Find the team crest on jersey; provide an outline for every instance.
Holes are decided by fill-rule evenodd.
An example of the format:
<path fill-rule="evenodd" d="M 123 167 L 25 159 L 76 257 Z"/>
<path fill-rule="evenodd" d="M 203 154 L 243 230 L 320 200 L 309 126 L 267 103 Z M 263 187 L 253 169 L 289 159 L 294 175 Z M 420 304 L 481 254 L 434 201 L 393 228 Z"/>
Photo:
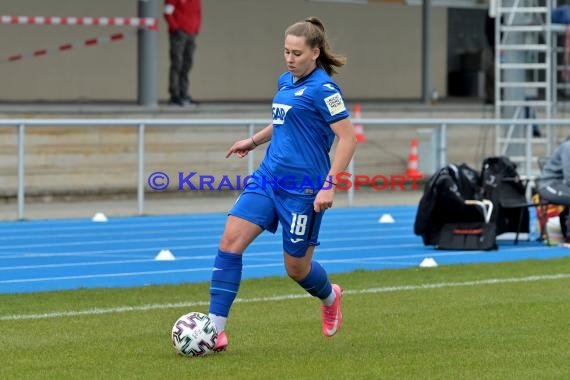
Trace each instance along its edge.
<path fill-rule="evenodd" d="M 287 112 L 290 110 L 291 106 L 283 104 L 273 103 L 272 107 L 273 119 L 273 124 L 276 125 L 280 125 L 284 123 Z"/>
<path fill-rule="evenodd" d="M 324 99 L 324 101 L 328 109 L 331 116 L 333 116 L 337 114 L 346 110 L 343 100 L 339 92 L 334 94 Z"/>

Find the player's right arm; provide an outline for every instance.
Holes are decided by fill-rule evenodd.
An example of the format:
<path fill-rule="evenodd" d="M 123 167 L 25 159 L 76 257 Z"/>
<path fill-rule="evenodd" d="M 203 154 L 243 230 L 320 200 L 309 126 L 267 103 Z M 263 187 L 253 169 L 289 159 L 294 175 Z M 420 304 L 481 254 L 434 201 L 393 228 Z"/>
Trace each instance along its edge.
<path fill-rule="evenodd" d="M 227 152 L 226 157 L 227 159 L 233 154 L 237 154 L 241 158 L 245 157 L 248 153 L 250 151 L 254 149 L 258 146 L 267 142 L 271 140 L 273 128 L 272 122 L 260 131 L 249 137 L 249 138 L 237 141 L 233 144 Z"/>
<path fill-rule="evenodd" d="M 177 2 L 176 0 L 165 0 L 164 14 L 165 20 L 166 20 L 169 27 L 169 32 L 174 32 L 181 28 L 180 27 L 176 21 L 176 20 L 174 16 L 175 7 Z"/>

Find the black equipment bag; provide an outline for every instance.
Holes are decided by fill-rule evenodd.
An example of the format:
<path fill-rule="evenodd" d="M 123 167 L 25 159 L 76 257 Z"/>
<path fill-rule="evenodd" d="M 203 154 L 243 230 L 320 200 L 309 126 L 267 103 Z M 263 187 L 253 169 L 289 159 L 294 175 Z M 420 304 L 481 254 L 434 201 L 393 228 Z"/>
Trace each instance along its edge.
<path fill-rule="evenodd" d="M 438 242 L 435 248 L 445 250 L 495 250 L 498 248 L 496 242 L 496 226 L 494 223 L 478 222 L 473 222 L 471 223 L 450 223 L 444 224 L 440 232 Z"/>
<path fill-rule="evenodd" d="M 437 245 L 442 227 L 448 223 L 480 222 L 484 220 L 482 212 L 476 207 L 465 205 L 465 200 L 470 199 L 480 200 L 479 189 L 479 176 L 477 171 L 464 164 L 457 165 L 449 164 L 441 169 L 432 176 L 426 185 L 419 204 L 414 225 L 414 233 L 422 237 L 424 245 Z"/>

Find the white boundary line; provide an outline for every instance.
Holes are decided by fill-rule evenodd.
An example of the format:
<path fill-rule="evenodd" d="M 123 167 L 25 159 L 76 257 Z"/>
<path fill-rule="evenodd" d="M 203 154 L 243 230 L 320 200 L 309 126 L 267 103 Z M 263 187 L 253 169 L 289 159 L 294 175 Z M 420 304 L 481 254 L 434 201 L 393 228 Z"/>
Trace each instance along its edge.
<path fill-rule="evenodd" d="M 64 257 L 68 256 L 87 257 L 91 256 L 98 257 L 97 254 L 108 254 L 112 253 L 121 254 L 139 252 L 143 252 L 146 256 L 149 252 L 164 249 L 165 245 L 171 249 L 181 249 L 194 251 L 199 250 L 210 250 L 215 252 L 219 245 L 218 241 L 217 243 L 182 245 L 170 244 L 151 246 L 140 248 L 98 250 L 67 252 L 39 253 L 21 253 L 5 254 L 0 250 L 0 261 L 15 258 L 22 259 L 30 259 L 38 257 L 44 258 L 49 257 Z M 336 238 L 326 239 L 326 243 L 332 243 L 358 241 L 376 241 L 380 243 L 385 240 L 399 239 L 404 240 L 411 240 L 409 235 L 403 235 L 381 236 L 377 235 L 371 238 L 370 237 L 348 238 Z M 261 239 L 255 242 L 255 246 L 276 246 L 281 247 L 282 243 L 280 239 L 272 239 Z M 108 241 L 110 246 L 117 243 L 127 243 L 133 241 L 140 242 L 146 240 L 144 239 L 131 239 L 127 240 L 120 240 Z M 201 237 L 186 237 L 182 238 L 172 238 L 173 241 L 189 241 L 201 239 Z M 169 243 L 171 241 L 167 238 L 161 238 L 155 240 Z M 153 243 L 155 239 L 146 239 L 148 243 Z M 141 256 L 135 256 L 135 259 L 141 259 Z M 7 270 L 0 266 L 0 271 Z M 280 248 L 274 252 L 280 253 Z M 76 241 L 72 245 L 79 245 Z M 42 267 L 45 265 L 39 265 L 36 267 Z M 420 246 L 419 242 L 414 244 Z M 373 246 L 382 248 L 384 246 Z M 66 266 L 69 264 L 61 264 Z M 50 245 L 45 246 L 50 248 Z M 12 246 L 13 249 L 17 246 Z"/>
<path fill-rule="evenodd" d="M 200 268 L 185 268 L 173 270 L 160 270 L 129 272 L 118 272 L 84 275 L 86 274 L 54 277 L 37 277 L 17 279 L 0 280 L 0 285 L 5 284 L 57 281 L 101 278 L 152 275 L 161 275 L 177 273 L 185 273 L 203 271 L 211 271 L 211 266 Z M 390 260 L 422 259 L 426 257 L 426 253 L 385 256 L 372 256 L 345 258 L 341 259 L 323 258 L 318 261 L 323 264 L 365 263 L 376 260 L 383 264 L 388 264 Z M 154 258 L 143 259 L 115 260 L 107 262 L 90 262 L 46 265 L 6 267 L 7 270 L 30 269 L 53 267 L 68 267 L 91 266 L 113 264 L 122 264 L 139 262 L 148 263 L 155 262 Z M 258 257 L 277 258 L 275 264 L 256 265 L 254 264 L 244 265 L 243 269 L 273 266 L 282 266 L 282 259 L 276 251 L 261 252 L 252 252 L 247 254 L 248 259 Z M 435 251 L 428 255 L 435 258 L 478 255 L 485 251 Z M 386 245 L 364 246 L 368 249 L 382 249 L 404 247 L 423 247 L 423 244 L 399 244 L 395 245 Z M 178 257 L 178 261 L 212 260 L 216 256 L 212 254 L 186 257 L 182 256 Z M 342 248 L 323 248 L 318 251 L 321 253 L 331 253 L 342 252 L 355 249 L 352 246 Z M 502 251 L 513 254 L 529 252 L 537 248 L 533 246 L 514 250 L 506 248 Z M 418 265 L 414 262 L 409 262 L 408 265 Z M 5 269 L 0 268 L 0 273 Z M 160 249 L 156 247 L 155 252 Z"/>
<path fill-rule="evenodd" d="M 59 232 L 55 230 L 47 230 L 39 232 L 35 231 L 8 231 L 4 230 L 2 235 L 0 235 L 0 241 L 15 241 L 22 240 L 31 235 L 36 239 L 47 237 L 51 239 L 58 238 L 72 238 L 89 236 L 98 237 L 112 235 L 113 237 L 118 236 L 156 235 L 161 234 L 169 235 L 180 234 L 182 230 L 188 233 L 196 234 L 204 232 L 211 232 L 215 233 L 220 232 L 223 228 L 223 223 L 209 228 L 196 228 L 192 226 L 187 226 L 182 228 L 158 229 L 147 228 L 143 225 L 137 226 L 137 230 L 133 230 L 133 226 L 128 229 L 103 229 L 91 228 L 86 231 L 70 232 Z M 395 226 L 389 227 L 379 224 L 383 227 L 378 227 L 378 225 L 372 225 L 367 228 L 356 228 L 352 229 L 344 228 L 335 228 L 335 226 L 327 226 L 326 231 L 321 232 L 336 236 L 339 232 L 348 233 L 360 231 L 364 232 L 387 232 L 404 231 L 409 232 L 410 228 L 409 224 L 404 226 Z M 206 239 L 211 238 L 204 234 L 200 234 L 199 238 Z M 274 235 L 282 235 L 279 231 Z"/>
<path fill-rule="evenodd" d="M 63 231 L 69 231 L 100 230 L 104 229 L 103 227 L 115 230 L 131 230 L 140 227 L 146 228 L 167 227 L 175 227 L 179 226 L 185 228 L 197 226 L 211 226 L 216 227 L 223 226 L 225 222 L 225 214 L 221 213 L 217 214 L 209 214 L 205 216 L 186 217 L 186 219 L 180 218 L 175 221 L 168 222 L 164 221 L 168 217 L 152 216 L 157 220 L 142 222 L 135 220 L 131 221 L 126 217 L 118 217 L 114 219 L 110 217 L 111 223 L 93 225 L 93 223 L 86 223 L 91 218 L 77 219 L 62 219 L 60 224 L 49 224 L 44 221 L 32 221 L 28 224 L 23 225 L 12 221 L 0 221 L 3 230 L 12 233 L 46 232 Z M 351 216 L 338 213 L 333 214 L 332 210 L 325 219 L 327 223 L 334 225 L 339 221 L 347 222 L 351 220 L 351 225 L 355 224 L 353 220 L 359 221 L 358 225 L 368 224 L 376 226 L 378 225 L 386 227 L 395 225 L 377 223 L 383 212 L 372 212 L 357 214 Z M 405 214 L 398 215 L 394 213 L 390 213 L 396 220 L 396 224 L 399 223 L 407 224 L 414 221 L 415 217 L 411 211 Z M 121 222 L 112 223 L 119 219 Z M 175 216 L 168 219 L 176 219 Z"/>
<path fill-rule="evenodd" d="M 22 265 L 6 266 L 0 266 L 0 273 L 8 271 L 35 269 L 80 267 L 114 265 L 119 264 L 150 263 L 155 262 L 156 253 L 165 247 L 158 247 L 135 249 L 137 250 L 129 249 L 128 252 L 153 252 L 147 256 L 133 255 L 134 256 L 122 255 L 104 255 L 105 252 L 109 253 L 116 252 L 116 253 L 127 252 L 126 250 L 117 250 L 93 252 L 88 255 L 80 253 L 57 254 L 17 255 L 2 257 L 0 254 L 0 261 L 5 258 L 56 257 L 65 257 L 69 256 L 86 257 L 112 257 L 114 260 L 99 260 L 53 264 Z M 468 256 L 481 254 L 484 251 L 436 251 L 428 255 L 424 253 L 382 256 L 366 256 L 354 257 L 343 259 L 326 259 L 322 258 L 319 262 L 326 263 L 351 263 L 372 261 L 377 260 L 381 263 L 388 263 L 387 260 L 398 259 L 420 259 L 429 256 L 439 258 L 439 257 Z M 259 252 L 251 252 L 244 254 L 248 261 L 253 261 L 259 257 L 264 260 L 276 258 L 282 264 L 282 258 L 279 251 L 261 251 Z M 208 254 L 190 255 L 181 254 L 176 257 L 178 261 L 188 261 L 211 260 L 215 259 L 215 253 L 213 252 Z M 193 250 L 196 246 L 169 246 L 169 250 L 182 251 Z M 318 253 L 334 253 L 337 251 L 346 251 L 346 249 L 340 248 L 321 248 Z M 536 248 L 534 246 L 517 249 L 516 251 L 505 248 L 509 253 L 523 253 Z M 14 281 L 19 282 L 35 281 L 37 278 L 21 280 Z M 373 248 L 383 249 L 388 246 L 373 246 Z M 12 280 L 0 280 L 0 284 L 7 282 L 12 282 Z M 420 247 L 420 243 L 414 245 Z M 248 268 L 247 264 L 244 268 Z"/>
<path fill-rule="evenodd" d="M 570 279 L 570 273 L 565 274 L 538 275 L 516 278 L 497 278 L 491 279 L 460 282 L 454 282 L 414 285 L 391 286 L 387 287 L 362 289 L 360 290 L 345 290 L 343 294 L 350 295 L 354 295 L 378 293 L 384 293 L 417 290 L 435 289 L 457 287 L 489 285 L 509 283 L 524 283 L 551 280 L 555 280 Z M 55 312 L 40 314 L 21 314 L 0 316 L 0 321 L 32 320 L 52 318 L 71 317 L 86 315 L 94 315 L 120 313 L 134 311 L 144 311 L 162 309 L 187 308 L 202 306 L 206 306 L 210 303 L 206 301 L 198 301 L 194 302 L 182 303 L 151 304 L 136 306 L 122 306 L 111 308 L 100 308 L 75 311 L 59 312 Z M 289 294 L 280 296 L 266 297 L 262 297 L 243 299 L 239 298 L 235 300 L 235 303 L 250 303 L 271 302 L 294 299 L 309 298 L 309 294 Z"/>
<path fill-rule="evenodd" d="M 198 234 L 196 231 L 191 231 L 188 236 L 180 236 L 184 231 L 176 231 L 175 236 L 168 236 L 164 234 L 159 236 L 145 238 L 141 237 L 100 239 L 96 240 L 83 240 L 65 241 L 54 243 L 37 243 L 19 244 L 13 241 L 11 245 L 3 244 L 0 248 L 0 255 L 5 251 L 12 251 L 16 249 L 31 249 L 61 247 L 69 247 L 93 245 L 106 245 L 111 246 L 117 244 L 136 242 L 136 243 L 173 242 L 203 240 L 209 241 L 207 243 L 195 244 L 195 248 L 215 248 L 219 245 L 217 237 L 206 236 Z M 334 242 L 370 240 L 389 240 L 398 239 L 419 240 L 420 238 L 409 234 L 403 235 L 384 235 L 373 234 L 354 237 L 340 237 L 332 238 L 326 237 L 327 242 Z M 265 235 L 263 240 L 256 241 L 256 245 L 266 245 L 281 244 L 281 240 L 268 238 L 273 235 Z M 337 236 L 341 231 L 335 233 L 329 235 Z M 272 236 L 282 237 L 281 233 Z M 354 228 L 355 233 L 360 230 Z M 152 233 L 147 233 L 146 236 L 150 235 Z M 344 231 L 351 231 L 347 229 Z M 326 238 L 320 237 L 324 240 Z"/>
<path fill-rule="evenodd" d="M 95 236 L 104 234 L 119 235 L 127 235 L 135 229 L 140 229 L 139 235 L 143 231 L 153 232 L 163 230 L 158 228 L 171 227 L 166 230 L 172 233 L 182 230 L 194 232 L 200 232 L 219 231 L 223 230 L 224 221 L 219 221 L 215 223 L 201 223 L 189 224 L 177 223 L 127 225 L 123 226 L 115 225 L 111 224 L 105 225 L 104 224 L 87 226 L 63 228 L 30 229 L 12 229 L 6 228 L 0 223 L 2 229 L 1 240 L 14 240 L 23 239 L 30 235 L 41 237 L 46 236 L 65 237 L 83 234 L 90 236 Z M 392 224 L 383 224 L 376 221 L 370 222 L 351 222 L 346 225 L 354 228 L 359 227 L 368 230 L 372 229 L 383 232 L 400 231 L 411 231 L 410 226 L 414 220 L 408 220 L 404 222 L 399 222 Z M 327 233 L 342 232 L 346 230 L 338 226 L 337 222 L 327 220 L 325 225 Z"/>

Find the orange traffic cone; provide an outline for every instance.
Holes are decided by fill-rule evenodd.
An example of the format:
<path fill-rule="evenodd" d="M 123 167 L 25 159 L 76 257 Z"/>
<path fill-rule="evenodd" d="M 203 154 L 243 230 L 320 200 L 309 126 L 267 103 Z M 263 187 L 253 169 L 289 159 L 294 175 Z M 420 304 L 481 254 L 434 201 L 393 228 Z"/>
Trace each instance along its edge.
<path fill-rule="evenodd" d="M 410 151 L 408 157 L 407 177 L 421 177 L 422 175 L 418 168 L 418 143 L 415 138 L 411 140 L 410 147 Z"/>
<path fill-rule="evenodd" d="M 356 139 L 358 143 L 362 143 L 367 142 L 367 139 L 364 133 L 364 129 L 362 124 L 358 123 L 359 124 L 354 124 L 354 128 Z M 354 106 L 354 110 L 353 114 L 355 119 L 360 119 L 362 118 L 361 113 L 361 107 L 359 103 Z"/>

